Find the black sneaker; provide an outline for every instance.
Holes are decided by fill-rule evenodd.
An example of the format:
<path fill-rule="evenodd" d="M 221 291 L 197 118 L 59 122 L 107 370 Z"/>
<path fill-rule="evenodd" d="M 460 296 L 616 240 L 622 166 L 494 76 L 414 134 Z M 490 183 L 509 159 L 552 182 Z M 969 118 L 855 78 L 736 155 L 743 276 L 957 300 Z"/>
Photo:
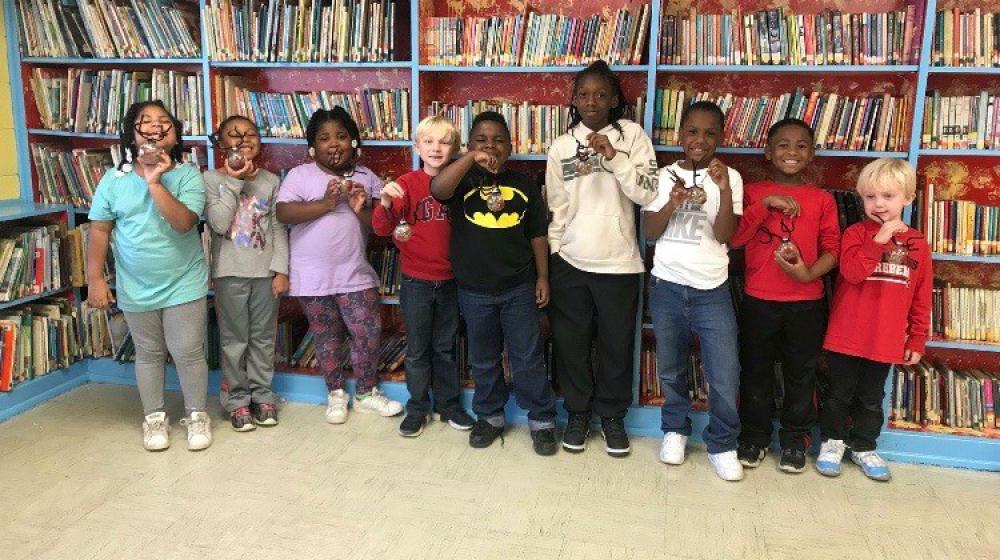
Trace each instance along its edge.
<path fill-rule="evenodd" d="M 422 432 L 426 423 L 426 415 L 420 414 L 415 414 L 407 413 L 399 427 L 399 434 L 404 437 L 418 437 Z"/>
<path fill-rule="evenodd" d="M 744 467 L 753 468 L 758 467 L 766 456 L 767 452 L 766 448 L 761 447 L 751 444 L 741 443 L 737 449 L 737 453 L 739 461 Z"/>
<path fill-rule="evenodd" d="M 454 430 L 465 431 L 472 429 L 475 423 L 475 420 L 461 408 L 459 408 L 445 412 L 439 414 L 440 419 L 447 422 Z"/>
<path fill-rule="evenodd" d="M 531 437 L 533 441 L 533 446 L 534 450 L 538 455 L 547 456 L 556 454 L 558 447 L 555 428 L 544 428 L 537 430 L 531 431 Z"/>
<path fill-rule="evenodd" d="M 791 473 L 800 473 L 804 471 L 806 462 L 805 450 L 794 448 L 784 448 L 782 452 L 779 464 L 779 468 L 783 471 Z"/>
<path fill-rule="evenodd" d="M 257 425 L 270 427 L 278 424 L 277 408 L 272 404 L 268 403 L 252 403 L 250 409 L 250 411 L 253 417 L 253 422 Z"/>
<path fill-rule="evenodd" d="M 630 450 L 630 443 L 625 429 L 624 418 L 620 417 L 602 417 L 601 421 L 602 431 L 602 435 L 605 440 L 607 453 L 613 457 L 623 457 L 629 454 Z"/>
<path fill-rule="evenodd" d="M 586 442 L 590 432 L 591 415 L 588 413 L 570 413 L 566 427 L 563 434 L 562 445 L 567 451 L 578 453 L 584 451 L 586 446 Z"/>
<path fill-rule="evenodd" d="M 475 421 L 470 433 L 469 443 L 472 448 L 484 448 L 488 447 L 499 437 L 503 445 L 503 435 L 504 428 L 494 426 L 484 419 L 479 419 Z"/>
<path fill-rule="evenodd" d="M 234 430 L 238 432 L 245 432 L 254 430 L 256 427 L 248 407 L 238 407 L 231 412 L 230 415 L 231 424 Z"/>

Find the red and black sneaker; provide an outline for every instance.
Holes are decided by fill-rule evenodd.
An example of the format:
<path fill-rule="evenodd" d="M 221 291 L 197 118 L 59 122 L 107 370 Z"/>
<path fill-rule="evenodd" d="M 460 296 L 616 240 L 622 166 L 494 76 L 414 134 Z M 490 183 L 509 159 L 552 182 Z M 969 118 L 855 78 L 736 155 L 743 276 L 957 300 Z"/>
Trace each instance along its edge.
<path fill-rule="evenodd" d="M 267 403 L 253 403 L 251 407 L 254 423 L 261 426 L 274 426 L 278 424 L 278 417 L 276 408 L 273 404 Z"/>
<path fill-rule="evenodd" d="M 231 424 L 234 430 L 238 432 L 245 432 L 254 430 L 256 427 L 252 416 L 248 407 L 238 407 L 231 412 L 230 415 Z"/>

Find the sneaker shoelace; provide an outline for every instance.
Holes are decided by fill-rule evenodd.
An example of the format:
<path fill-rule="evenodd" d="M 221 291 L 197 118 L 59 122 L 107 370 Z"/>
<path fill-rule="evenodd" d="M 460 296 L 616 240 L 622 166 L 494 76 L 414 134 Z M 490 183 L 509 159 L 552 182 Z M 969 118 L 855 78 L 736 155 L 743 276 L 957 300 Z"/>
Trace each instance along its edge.
<path fill-rule="evenodd" d="M 479 419 L 481 420 L 477 420 L 473 428 L 473 432 L 482 432 L 484 429 L 483 425 L 485 425 L 485 429 L 493 430 L 497 429 L 494 426 L 484 419 Z M 505 442 L 504 437 L 502 431 L 498 436 L 501 442 L 501 447 L 503 447 Z"/>
<path fill-rule="evenodd" d="M 165 421 L 158 419 L 151 421 L 147 421 L 148 430 L 151 432 L 163 431 L 165 428 Z"/>
<path fill-rule="evenodd" d="M 875 468 L 887 467 L 887 463 L 875 451 L 870 451 L 866 452 L 860 452 L 856 454 L 864 465 Z"/>
<path fill-rule="evenodd" d="M 821 452 L 818 460 L 833 460 L 843 456 L 845 448 L 844 443 L 831 443 L 827 442 L 821 448 Z"/>
<path fill-rule="evenodd" d="M 249 416 L 250 414 L 249 408 L 245 407 L 240 407 L 233 411 L 232 416 L 236 417 L 245 416 Z"/>
<path fill-rule="evenodd" d="M 584 432 L 586 432 L 589 425 L 589 418 L 585 415 L 571 415 L 568 422 L 567 431 L 573 431 L 578 430 Z"/>
<path fill-rule="evenodd" d="M 362 399 L 364 402 L 369 402 L 379 409 L 385 409 L 389 404 L 390 399 L 384 395 L 379 391 L 377 389 L 373 389 L 370 394 Z"/>
<path fill-rule="evenodd" d="M 197 419 L 187 418 L 181 421 L 188 428 L 190 435 L 208 435 L 208 422 L 204 419 Z"/>
<path fill-rule="evenodd" d="M 624 426 L 624 422 L 618 419 L 613 419 L 604 423 L 603 429 L 607 437 L 612 438 L 621 438 L 628 437 Z"/>

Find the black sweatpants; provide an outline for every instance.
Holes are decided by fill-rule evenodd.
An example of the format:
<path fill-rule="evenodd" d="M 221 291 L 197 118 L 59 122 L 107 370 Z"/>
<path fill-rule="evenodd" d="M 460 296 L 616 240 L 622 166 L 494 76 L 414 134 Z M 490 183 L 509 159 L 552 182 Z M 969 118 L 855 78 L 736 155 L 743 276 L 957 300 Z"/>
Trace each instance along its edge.
<path fill-rule="evenodd" d="M 876 450 L 876 440 L 880 433 L 884 418 L 883 406 L 886 381 L 892 365 L 834 352 L 827 352 L 827 360 L 830 370 L 830 384 L 820 417 L 821 434 L 824 441 L 828 439 L 842 440 L 855 452 Z M 849 431 L 846 425 L 848 416 L 853 420 Z"/>
<path fill-rule="evenodd" d="M 555 375 L 564 397 L 564 408 L 571 413 L 594 413 L 602 417 L 623 417 L 632 403 L 633 354 L 639 291 L 639 274 L 601 274 L 582 271 L 565 262 L 558 254 L 553 254 L 550 267 L 550 302 L 547 308 L 552 331 Z M 591 343 L 597 337 L 597 363 L 591 364 Z"/>
<path fill-rule="evenodd" d="M 816 369 L 827 321 L 825 300 L 783 302 L 762 300 L 745 294 L 740 315 L 741 372 L 740 393 L 741 443 L 765 447 L 770 446 L 774 413 L 775 362 L 781 362 L 784 388 L 779 439 L 782 448 L 805 449 L 808 434 L 816 421 L 814 398 L 816 383 Z"/>

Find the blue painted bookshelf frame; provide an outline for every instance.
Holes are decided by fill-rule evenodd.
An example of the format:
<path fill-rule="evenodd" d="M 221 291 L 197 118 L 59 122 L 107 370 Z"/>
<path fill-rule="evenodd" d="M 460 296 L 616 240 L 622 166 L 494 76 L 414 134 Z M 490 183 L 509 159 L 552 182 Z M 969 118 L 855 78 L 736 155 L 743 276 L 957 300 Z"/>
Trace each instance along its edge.
<path fill-rule="evenodd" d="M 14 3 L 4 3 L 7 30 L 8 66 L 10 71 L 18 164 L 22 184 L 18 201 L 0 204 L 0 221 L 65 211 L 71 226 L 79 209 L 63 206 L 45 206 L 33 204 L 29 136 L 54 136 L 113 139 L 113 135 L 82 134 L 26 129 L 24 97 L 16 94 L 22 91 L 21 64 L 130 66 L 135 65 L 200 66 L 203 77 L 206 130 L 212 130 L 211 111 L 210 71 L 228 68 L 257 69 L 377 69 L 394 68 L 410 70 L 411 112 L 415 122 L 421 113 L 420 80 L 421 73 L 573 73 L 582 67 L 460 67 L 419 64 L 419 0 L 409 0 L 411 60 L 382 63 L 280 63 L 214 61 L 208 58 L 204 32 L 202 32 L 202 57 L 181 59 L 84 59 L 20 57 Z M 914 123 L 922 122 L 927 81 L 930 74 L 969 74 L 1000 75 L 999 68 L 945 68 L 930 66 L 936 0 L 926 0 L 921 53 L 918 65 L 880 66 L 794 66 L 656 65 L 661 15 L 661 1 L 652 0 L 647 64 L 613 67 L 616 71 L 645 73 L 647 108 L 642 123 L 648 134 L 653 131 L 653 115 L 648 101 L 654 99 L 657 75 L 665 73 L 812 73 L 874 75 L 879 74 L 904 74 L 916 77 Z M 885 456 L 896 461 L 1000 471 L 1000 440 L 893 429 L 885 426 L 879 443 Z M 118 364 L 108 359 L 91 359 L 20 385 L 14 391 L 0 395 L 0 421 L 85 383 L 135 384 L 131 364 Z M 921 155 L 1000 157 L 1000 150 L 933 150 L 920 148 L 920 128 L 913 126 L 907 152 L 818 151 L 819 157 L 901 157 L 916 165 Z M 278 371 L 274 387 L 291 401 L 325 403 L 325 388 L 320 377 Z M 659 437 L 660 407 L 634 404 L 626 419 L 626 427 L 635 435 Z M 955 342 L 934 341 L 929 346 L 996 352 L 1000 346 Z M 638 373 L 642 331 L 650 327 L 641 323 L 642 311 L 637 316 L 634 397 L 638 404 Z M 935 254 L 935 259 L 1000 264 L 1000 258 Z M 384 382 L 385 389 L 392 398 L 406 399 L 405 383 Z M 700 433 L 707 423 L 707 413 L 693 412 L 694 440 L 700 440 Z M 214 163 L 213 148 L 204 135 L 184 139 L 207 146 L 209 167 Z M 722 148 L 719 153 L 756 154 L 763 150 L 750 148 Z M 410 146 L 408 141 L 366 141 L 369 146 Z M 305 144 L 301 139 L 268 138 L 263 141 L 269 144 Z M 507 414 L 515 421 L 525 421 L 525 414 L 511 403 Z M 513 155 L 512 160 L 545 161 L 544 154 Z M 675 146 L 656 146 L 657 152 L 679 152 Z M 212 387 L 218 387 L 218 372 L 212 372 Z M 383 298 L 384 304 L 398 304 L 398 298 Z M 167 386 L 176 389 L 176 377 L 171 377 Z M 468 407 L 472 392 L 466 391 L 464 398 Z M 207 0 L 199 0 L 199 8 L 204 9 Z M 413 165 L 420 163 L 414 152 Z"/>

